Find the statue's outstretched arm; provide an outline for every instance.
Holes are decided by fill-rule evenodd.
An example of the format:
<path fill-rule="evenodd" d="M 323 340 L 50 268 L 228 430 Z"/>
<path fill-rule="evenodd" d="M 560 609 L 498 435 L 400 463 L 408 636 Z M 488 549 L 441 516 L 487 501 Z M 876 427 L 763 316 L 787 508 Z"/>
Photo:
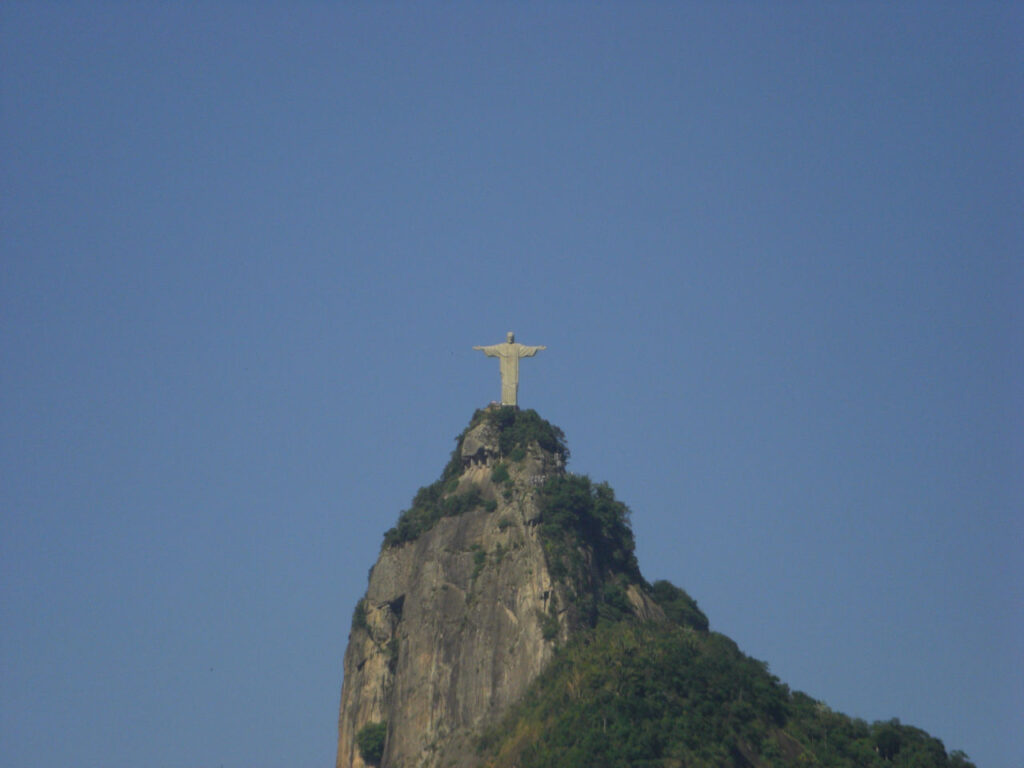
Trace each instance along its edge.
<path fill-rule="evenodd" d="M 488 356 L 500 356 L 501 347 L 505 345 L 491 345 L 489 346 L 474 346 L 473 349 L 478 351 L 482 351 Z"/>
<path fill-rule="evenodd" d="M 546 350 L 546 346 L 528 346 L 522 345 L 520 348 L 520 357 L 533 356 L 539 351 Z"/>

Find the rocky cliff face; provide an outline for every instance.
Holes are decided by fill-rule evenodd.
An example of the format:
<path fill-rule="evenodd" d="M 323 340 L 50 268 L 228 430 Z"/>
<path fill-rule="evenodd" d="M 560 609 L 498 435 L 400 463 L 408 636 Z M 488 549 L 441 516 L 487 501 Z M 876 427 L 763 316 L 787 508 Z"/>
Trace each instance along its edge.
<path fill-rule="evenodd" d="M 390 536 L 372 570 L 366 595 L 357 606 L 345 656 L 336 768 L 362 768 L 366 765 L 357 742 L 360 731 L 375 723 L 386 735 L 378 763 L 385 768 L 466 768 L 476 764 L 473 737 L 515 703 L 552 657 L 556 642 L 564 642 L 573 630 L 573 588 L 553 578 L 541 534 L 540 486 L 549 478 L 565 474 L 564 454 L 535 439 L 523 439 L 513 448 L 506 431 L 514 427 L 517 413 L 504 409 L 479 412 L 462 438 L 434 502 L 434 519 L 413 534 Z M 660 612 L 643 591 L 629 586 L 624 592 L 634 612 L 645 617 Z M 593 559 L 583 547 L 578 559 L 586 563 Z M 600 589 L 600 574 L 587 588 Z"/>
<path fill-rule="evenodd" d="M 531 411 L 499 407 L 476 412 L 438 482 L 422 489 L 386 536 L 364 598 L 357 604 L 344 662 L 337 768 L 450 768 L 573 765 L 712 765 L 736 768 L 803 764 L 876 766 L 880 768 L 974 768 L 960 752 L 948 757 L 941 742 L 897 720 L 870 725 L 838 714 L 803 693 L 795 693 L 768 672 L 767 664 L 746 657 L 731 639 L 709 630 L 708 619 L 685 591 L 665 581 L 646 584 L 636 562 L 628 509 L 607 485 L 564 472 L 566 450 L 560 432 Z M 539 675 L 565 644 L 551 675 Z"/>

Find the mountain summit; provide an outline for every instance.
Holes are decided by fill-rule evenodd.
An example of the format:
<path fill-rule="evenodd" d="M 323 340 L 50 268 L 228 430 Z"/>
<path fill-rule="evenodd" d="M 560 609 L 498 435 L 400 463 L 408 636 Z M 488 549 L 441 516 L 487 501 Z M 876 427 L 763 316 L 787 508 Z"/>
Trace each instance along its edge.
<path fill-rule="evenodd" d="M 759 662 L 744 656 L 730 639 L 708 630 L 708 620 L 686 592 L 666 582 L 646 583 L 636 561 L 628 509 L 607 485 L 565 471 L 569 453 L 562 432 L 529 410 L 495 405 L 475 413 L 438 481 L 421 489 L 385 536 L 364 597 L 356 605 L 345 656 L 336 768 L 592 767 L 596 766 L 678 768 L 686 766 L 971 766 L 961 752 L 948 757 L 940 741 L 896 721 L 871 725 L 836 713 L 802 693 L 792 693 Z"/>
<path fill-rule="evenodd" d="M 641 618 L 660 616 L 660 611 L 642 589 L 623 512 L 605 489 L 589 489 L 564 471 L 568 454 L 562 433 L 530 410 L 493 406 L 473 415 L 439 481 L 420 490 L 395 527 L 386 532 L 378 561 L 372 569 L 366 595 L 356 606 L 345 662 L 339 729 L 338 768 L 360 768 L 367 764 L 359 749 L 360 732 L 365 743 L 375 724 L 387 724 L 383 750 L 371 749 L 370 759 L 388 766 L 472 766 L 479 762 L 472 738 L 518 701 L 578 625 L 590 623 L 604 583 L 617 580 L 628 611 Z M 576 547 L 558 536 L 560 522 L 543 513 L 543 488 L 565 486 L 600 497 L 606 530 L 589 530 Z M 621 535 L 621 552 L 610 553 L 612 536 Z"/>

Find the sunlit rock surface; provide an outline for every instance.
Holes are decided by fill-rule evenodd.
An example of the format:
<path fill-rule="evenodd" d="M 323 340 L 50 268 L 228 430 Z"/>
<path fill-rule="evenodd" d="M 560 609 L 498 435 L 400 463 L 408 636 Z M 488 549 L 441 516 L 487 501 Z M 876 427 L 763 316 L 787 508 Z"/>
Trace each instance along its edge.
<path fill-rule="evenodd" d="M 553 583 L 539 535 L 538 488 L 548 476 L 565 472 L 562 458 L 530 444 L 519 461 L 501 460 L 498 429 L 486 420 L 467 432 L 461 444 L 462 471 L 448 496 L 479 489 L 485 505 L 455 517 L 445 517 L 413 541 L 383 550 L 372 570 L 363 604 L 364 621 L 354 622 L 344 660 L 344 675 L 339 722 L 337 768 L 363 768 L 355 736 L 368 723 L 387 722 L 388 732 L 381 765 L 387 768 L 468 767 L 476 764 L 474 737 L 519 698 L 552 657 L 556 642 L 567 640 L 571 622 L 560 619 L 555 632 L 551 616 L 561 617 L 570 601 L 562 584 Z M 639 590 L 628 591 L 636 613 L 645 618 L 661 611 Z M 499 461 L 509 472 L 508 480 L 492 475 Z"/>

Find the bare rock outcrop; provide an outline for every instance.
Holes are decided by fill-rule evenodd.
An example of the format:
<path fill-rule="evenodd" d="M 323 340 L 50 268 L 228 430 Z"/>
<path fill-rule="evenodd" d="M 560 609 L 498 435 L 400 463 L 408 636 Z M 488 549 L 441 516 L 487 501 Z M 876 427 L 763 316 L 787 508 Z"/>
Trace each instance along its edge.
<path fill-rule="evenodd" d="M 440 504 L 467 497 L 476 500 L 473 508 L 441 516 L 410 540 L 386 544 L 371 572 L 367 593 L 357 606 L 345 656 L 336 768 L 362 768 L 366 765 L 356 740 L 362 728 L 375 723 L 386 723 L 386 735 L 379 763 L 383 768 L 468 768 L 476 763 L 474 737 L 518 700 L 551 659 L 557 643 L 567 641 L 573 624 L 565 614 L 573 596 L 551 576 L 540 531 L 539 488 L 547 478 L 564 473 L 564 453 L 542 449 L 536 440 L 519 446 L 514 459 L 504 456 L 500 448 L 501 426 L 485 412 L 479 412 L 460 442 L 452 474 L 445 482 Z M 635 614 L 649 619 L 661 611 L 642 590 L 631 588 L 626 593 Z"/>

